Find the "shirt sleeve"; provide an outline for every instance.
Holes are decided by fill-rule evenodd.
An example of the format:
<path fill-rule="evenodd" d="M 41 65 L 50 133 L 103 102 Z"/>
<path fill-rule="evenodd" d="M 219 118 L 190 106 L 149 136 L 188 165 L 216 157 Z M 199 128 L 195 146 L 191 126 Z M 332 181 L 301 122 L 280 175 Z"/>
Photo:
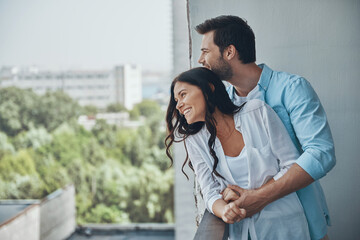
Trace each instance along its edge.
<path fill-rule="evenodd" d="M 195 172 L 196 178 L 200 186 L 203 197 L 207 208 L 210 212 L 214 214 L 212 208 L 215 201 L 222 198 L 221 191 L 221 185 L 217 180 L 215 176 L 213 178 L 211 171 L 208 166 L 204 160 L 202 155 L 196 145 L 187 139 L 186 140 L 186 145 L 188 152 L 189 158 L 193 166 Z"/>
<path fill-rule="evenodd" d="M 280 119 L 273 109 L 269 106 L 266 103 L 263 108 L 262 115 L 263 119 L 267 132 L 272 152 L 276 158 L 277 158 L 280 170 L 273 178 L 275 181 L 282 177 L 295 162 L 298 158 L 300 154 L 293 143 L 285 127 Z"/>
<path fill-rule="evenodd" d="M 325 112 L 317 95 L 308 81 L 300 77 L 292 82 L 286 89 L 286 93 L 284 99 L 284 104 L 289 115 L 291 123 L 298 139 L 302 147 L 303 152 L 296 162 L 301 167 L 315 180 L 317 180 L 324 176 L 333 168 L 336 163 L 335 152 L 332 136 Z"/>

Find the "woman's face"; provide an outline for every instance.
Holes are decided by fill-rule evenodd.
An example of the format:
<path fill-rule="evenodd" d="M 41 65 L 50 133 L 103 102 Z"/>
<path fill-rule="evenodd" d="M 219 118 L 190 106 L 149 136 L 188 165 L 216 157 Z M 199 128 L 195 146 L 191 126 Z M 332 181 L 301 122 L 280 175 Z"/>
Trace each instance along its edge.
<path fill-rule="evenodd" d="M 194 85 L 184 82 L 177 82 L 174 87 L 174 96 L 177 103 L 176 108 L 180 113 L 180 114 L 184 115 L 186 120 L 188 124 L 190 124 L 201 121 L 205 121 L 205 117 L 206 107 L 205 99 L 202 92 L 200 88 Z"/>

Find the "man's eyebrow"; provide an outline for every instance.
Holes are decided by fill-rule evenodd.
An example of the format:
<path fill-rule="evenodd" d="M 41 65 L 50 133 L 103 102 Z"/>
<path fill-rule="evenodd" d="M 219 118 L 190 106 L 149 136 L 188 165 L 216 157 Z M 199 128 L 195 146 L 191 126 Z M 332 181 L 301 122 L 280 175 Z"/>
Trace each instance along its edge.
<path fill-rule="evenodd" d="M 201 52 L 202 51 L 210 50 L 208 48 L 201 48 Z"/>

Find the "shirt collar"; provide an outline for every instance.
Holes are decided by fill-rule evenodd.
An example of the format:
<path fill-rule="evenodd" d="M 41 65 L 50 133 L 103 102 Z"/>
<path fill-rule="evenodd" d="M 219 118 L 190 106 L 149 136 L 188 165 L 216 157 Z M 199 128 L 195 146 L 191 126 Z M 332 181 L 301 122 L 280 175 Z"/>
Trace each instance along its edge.
<path fill-rule="evenodd" d="M 263 89 L 266 92 L 268 88 L 273 71 L 265 64 L 261 64 L 257 65 L 262 69 L 262 74 L 261 72 L 260 78 L 258 82 L 259 87 Z M 234 98 L 235 90 L 234 86 L 232 84 L 229 89 L 231 91 L 227 92 L 229 93 L 230 100 Z"/>
<path fill-rule="evenodd" d="M 272 76 L 273 71 L 265 64 L 261 64 L 257 65 L 261 68 L 262 68 L 262 72 L 258 83 L 259 86 L 266 91 L 270 82 L 270 80 Z"/>

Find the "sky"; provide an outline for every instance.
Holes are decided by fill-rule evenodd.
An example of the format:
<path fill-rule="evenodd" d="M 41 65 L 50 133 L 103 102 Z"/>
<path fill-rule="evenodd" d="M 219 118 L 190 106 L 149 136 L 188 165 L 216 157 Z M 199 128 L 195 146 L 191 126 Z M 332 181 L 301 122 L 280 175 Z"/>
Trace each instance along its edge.
<path fill-rule="evenodd" d="M 96 69 L 111 68 L 116 65 L 128 63 L 141 65 L 143 70 L 158 71 L 170 71 L 172 66 L 172 37 L 171 0 L 40 0 L 0 0 L 0 66 L 36 66 L 54 69 L 67 69 L 71 68 L 88 69 Z"/>

